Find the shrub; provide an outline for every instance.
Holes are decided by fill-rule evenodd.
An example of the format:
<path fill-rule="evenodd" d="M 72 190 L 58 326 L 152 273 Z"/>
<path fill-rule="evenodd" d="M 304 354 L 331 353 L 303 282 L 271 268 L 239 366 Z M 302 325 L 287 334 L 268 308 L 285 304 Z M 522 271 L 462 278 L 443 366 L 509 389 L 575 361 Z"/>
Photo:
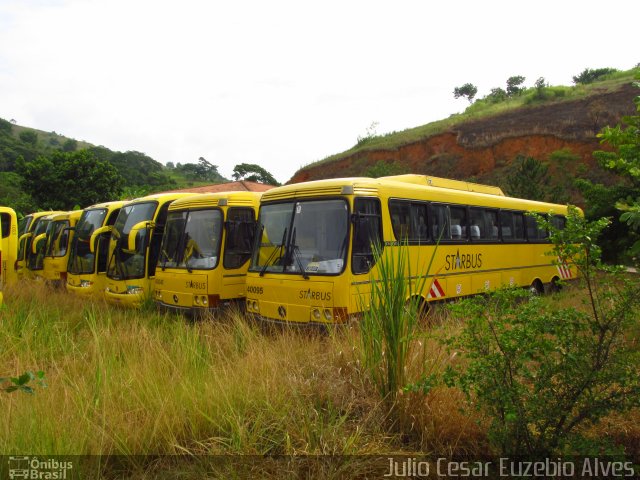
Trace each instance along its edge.
<path fill-rule="evenodd" d="M 447 340 L 448 345 L 466 358 L 466 369 L 459 365 L 449 368 L 446 377 L 448 384 L 460 387 L 474 403 L 476 408 L 490 417 L 489 435 L 495 449 L 502 454 L 524 454 L 533 458 L 565 453 L 589 453 L 584 451 L 590 444 L 581 434 L 580 428 L 590 423 L 595 423 L 609 413 L 625 411 L 640 404 L 640 381 L 636 372 L 640 354 L 636 345 L 628 341 L 625 334 L 634 323 L 640 302 L 638 284 L 628 284 L 618 271 L 605 268 L 600 262 L 599 249 L 593 241 L 609 221 L 586 222 L 575 209 L 570 212 L 565 230 L 555 230 L 548 224 L 554 244 L 553 255 L 578 269 L 589 293 L 582 308 L 565 308 L 542 312 L 540 297 L 529 298 L 526 292 L 518 290 L 504 290 L 488 296 L 477 296 L 454 306 L 454 311 L 468 320 L 461 335 Z M 602 453 L 603 445 L 590 445 L 599 449 L 591 453 Z"/>

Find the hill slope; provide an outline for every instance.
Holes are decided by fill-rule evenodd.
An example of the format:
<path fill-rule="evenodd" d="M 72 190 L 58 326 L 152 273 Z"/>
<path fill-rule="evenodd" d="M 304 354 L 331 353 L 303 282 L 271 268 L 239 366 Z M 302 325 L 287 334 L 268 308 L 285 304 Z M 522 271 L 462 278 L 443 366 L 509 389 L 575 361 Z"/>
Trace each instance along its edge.
<path fill-rule="evenodd" d="M 609 176 L 595 168 L 592 151 L 603 148 L 596 136 L 603 126 L 618 124 L 624 115 L 632 115 L 635 111 L 634 99 L 640 91 L 632 85 L 633 74 L 624 79 L 593 85 L 579 94 L 558 100 L 529 104 L 524 102 L 483 115 L 464 114 L 417 128 L 380 137 L 373 137 L 348 151 L 304 167 L 294 174 L 289 183 L 319 179 L 365 175 L 371 168 L 382 163 L 401 171 L 460 179 L 467 179 L 504 186 L 505 177 L 513 160 L 520 155 L 546 162 L 559 154 L 574 161 L 556 166 L 552 161 L 549 166 L 552 176 L 558 168 L 566 169 L 562 173 L 566 178 L 578 176 L 608 183 L 614 180 Z M 467 110 L 473 112 L 473 105 Z"/>

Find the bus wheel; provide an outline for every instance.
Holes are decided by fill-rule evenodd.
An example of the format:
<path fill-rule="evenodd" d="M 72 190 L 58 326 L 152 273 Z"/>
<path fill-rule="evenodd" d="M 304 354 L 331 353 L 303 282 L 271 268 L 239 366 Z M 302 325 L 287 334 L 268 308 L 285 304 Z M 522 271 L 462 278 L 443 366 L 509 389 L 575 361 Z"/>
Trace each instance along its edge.
<path fill-rule="evenodd" d="M 544 292 L 544 287 L 542 283 L 539 279 L 535 279 L 532 283 L 529 288 L 530 293 L 535 296 L 542 295 Z"/>
<path fill-rule="evenodd" d="M 552 294 L 560 292 L 562 290 L 562 286 L 558 277 L 554 277 L 551 281 L 547 286 L 547 291 Z"/>
<path fill-rule="evenodd" d="M 410 310 L 412 306 L 411 303 L 415 304 L 416 319 L 418 323 L 426 323 L 428 326 L 430 322 L 430 305 L 426 300 L 419 296 L 415 296 L 407 301 L 407 310 Z"/>

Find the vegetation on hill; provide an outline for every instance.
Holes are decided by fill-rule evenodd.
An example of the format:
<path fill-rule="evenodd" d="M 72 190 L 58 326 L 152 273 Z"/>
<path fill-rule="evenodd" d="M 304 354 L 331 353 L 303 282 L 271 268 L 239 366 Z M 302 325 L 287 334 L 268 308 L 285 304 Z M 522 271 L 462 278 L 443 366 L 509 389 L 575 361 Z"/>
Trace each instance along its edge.
<path fill-rule="evenodd" d="M 392 150 L 404 145 L 416 142 L 437 134 L 470 120 L 475 120 L 530 106 L 573 100 L 608 91 L 614 90 L 623 84 L 631 82 L 640 72 L 640 66 L 629 70 L 621 71 L 610 69 L 596 69 L 596 74 L 590 69 L 580 75 L 591 79 L 586 82 L 577 82 L 575 86 L 549 86 L 541 76 L 532 87 L 521 87 L 520 76 L 511 77 L 507 82 L 507 90 L 497 87 L 484 97 L 475 100 L 460 114 L 454 114 L 447 118 L 424 125 L 400 131 L 395 131 L 379 135 L 369 129 L 365 136 L 357 138 L 356 144 L 352 148 L 307 165 L 301 169 L 339 160 L 359 152 L 379 150 Z M 468 83 L 454 90 L 454 96 L 468 98 L 471 102 L 477 93 L 473 84 Z M 602 74 L 600 70 L 613 70 Z M 516 94 L 507 94 L 508 89 Z"/>
<path fill-rule="evenodd" d="M 59 135 L 54 132 L 45 132 L 18 125 L 0 118 L 0 204 L 10 206 L 22 214 L 45 209 L 68 209 L 87 206 L 92 203 L 123 198 L 133 198 L 155 192 L 228 181 L 217 172 L 217 167 L 201 157 L 196 164 L 192 163 L 165 166 L 143 153 L 135 151 L 117 152 L 102 146 L 96 146 Z"/>

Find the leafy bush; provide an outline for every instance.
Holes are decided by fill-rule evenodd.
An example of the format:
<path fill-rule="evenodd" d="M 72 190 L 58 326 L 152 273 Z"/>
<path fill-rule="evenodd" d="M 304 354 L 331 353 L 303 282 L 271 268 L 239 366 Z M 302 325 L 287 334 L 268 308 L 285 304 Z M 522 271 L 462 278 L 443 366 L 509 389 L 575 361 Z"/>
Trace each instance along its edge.
<path fill-rule="evenodd" d="M 495 449 L 504 455 L 523 454 L 532 457 L 546 457 L 557 454 L 584 453 L 590 442 L 581 435 L 581 427 L 596 422 L 611 412 L 622 412 L 640 404 L 640 379 L 637 374 L 637 366 L 640 359 L 638 348 L 626 335 L 637 317 L 640 300 L 638 284 L 627 283 L 618 271 L 605 268 L 599 260 L 600 249 L 593 241 L 608 223 L 607 219 L 587 223 L 574 208 L 569 215 L 566 230 L 555 230 L 548 224 L 554 244 L 553 255 L 578 270 L 587 287 L 588 295 L 582 307 L 542 311 L 540 298 L 529 298 L 526 292 L 518 290 L 504 290 L 488 296 L 477 296 L 454 305 L 455 313 L 467 319 L 461 336 L 448 339 L 448 345 L 467 360 L 449 368 L 446 378 L 449 384 L 460 387 L 479 410 L 490 417 L 489 435 Z M 593 445 L 599 449 L 589 453 L 602 453 L 603 445 Z"/>
<path fill-rule="evenodd" d="M 594 69 L 586 68 L 578 75 L 572 77 L 575 84 L 587 84 L 602 80 L 606 78 L 610 75 L 614 73 L 618 72 L 618 70 L 613 68 L 600 68 Z"/>

